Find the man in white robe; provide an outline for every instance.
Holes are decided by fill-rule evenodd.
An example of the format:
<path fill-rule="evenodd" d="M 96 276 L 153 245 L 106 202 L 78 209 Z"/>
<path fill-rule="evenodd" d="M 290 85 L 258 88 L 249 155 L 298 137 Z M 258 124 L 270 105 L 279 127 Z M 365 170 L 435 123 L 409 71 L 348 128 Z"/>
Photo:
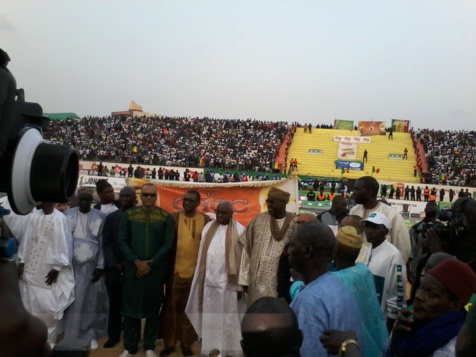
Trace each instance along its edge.
<path fill-rule="evenodd" d="M 65 338 L 72 339 L 82 339 L 91 341 L 91 349 L 98 349 L 97 339 L 106 336 L 108 309 L 108 299 L 105 281 L 101 276 L 104 269 L 104 258 L 102 244 L 102 231 L 106 216 L 103 212 L 96 209 L 91 209 L 93 195 L 85 191 L 78 194 L 78 206 L 67 210 L 65 214 L 68 219 L 73 239 L 73 256 L 72 263 L 75 280 L 75 300 L 65 312 Z"/>
<path fill-rule="evenodd" d="M 385 215 L 390 220 L 390 228 L 386 239 L 399 250 L 405 262 L 408 262 L 411 254 L 411 244 L 409 230 L 400 214 L 392 207 L 378 201 L 377 197 L 379 190 L 379 183 L 373 176 L 363 176 L 357 180 L 354 187 L 353 198 L 357 204 L 350 210 L 350 215 L 357 215 L 366 220 L 372 212 L 379 212 Z M 364 262 L 373 247 L 367 241 L 364 234 L 364 243 L 356 262 Z"/>
<path fill-rule="evenodd" d="M 202 238 L 198 258 L 198 262 L 192 284 L 191 291 L 185 311 L 188 317 L 202 341 L 202 353 L 208 354 L 214 349 L 220 350 L 222 356 L 242 356 L 240 344 L 241 337 L 240 330 L 240 312 L 244 313 L 246 307 L 238 281 L 239 266 L 242 252 L 239 238 L 246 228 L 233 218 L 233 208 L 230 201 L 222 201 L 218 206 L 216 212 L 217 220 L 207 223 L 202 232 Z"/>
<path fill-rule="evenodd" d="M 20 289 L 24 306 L 30 313 L 39 318 L 45 323 L 48 329 L 48 342 L 53 345 L 56 341 L 58 321 L 62 319 L 65 309 L 74 301 L 74 277 L 71 264 L 72 258 L 72 238 L 66 218 L 63 214 L 54 208 L 55 203 L 41 203 L 42 210 L 32 213 L 26 231 L 23 241 L 19 248 L 18 255 L 20 262 L 19 270 L 20 284 Z"/>

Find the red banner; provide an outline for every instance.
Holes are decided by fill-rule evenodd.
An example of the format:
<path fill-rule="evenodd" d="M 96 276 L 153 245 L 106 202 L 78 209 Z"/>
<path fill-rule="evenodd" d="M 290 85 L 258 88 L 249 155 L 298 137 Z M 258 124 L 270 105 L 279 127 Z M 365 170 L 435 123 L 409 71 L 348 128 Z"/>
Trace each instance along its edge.
<path fill-rule="evenodd" d="M 386 127 L 385 122 L 381 121 L 359 121 L 358 124 L 359 131 L 361 136 L 383 135 L 386 135 Z"/>
<path fill-rule="evenodd" d="M 242 224 L 246 226 L 256 215 L 267 210 L 265 201 L 270 187 L 276 187 L 282 189 L 290 193 L 290 201 L 287 206 L 287 210 L 291 212 L 298 212 L 297 180 L 291 179 L 285 180 L 222 184 L 190 183 L 176 182 L 178 183 L 170 183 L 166 181 L 151 181 L 143 179 L 127 178 L 127 185 L 135 188 L 138 200 L 140 203 L 140 190 L 143 185 L 147 183 L 152 183 L 157 187 L 158 195 L 157 205 L 169 212 L 177 212 L 182 210 L 182 199 L 185 192 L 189 190 L 195 190 L 199 192 L 201 196 L 201 203 L 197 211 L 214 217 L 215 211 L 220 202 L 226 200 L 232 203 L 234 210 L 234 217 Z"/>

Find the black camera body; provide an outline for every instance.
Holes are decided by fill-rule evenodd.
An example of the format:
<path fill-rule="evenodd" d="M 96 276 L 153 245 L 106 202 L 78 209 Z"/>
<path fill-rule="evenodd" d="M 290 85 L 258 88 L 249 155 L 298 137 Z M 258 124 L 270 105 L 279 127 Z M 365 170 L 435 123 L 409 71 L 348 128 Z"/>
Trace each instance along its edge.
<path fill-rule="evenodd" d="M 79 159 L 75 151 L 67 146 L 53 145 L 43 139 L 43 132 L 47 127 L 49 119 L 43 116 L 42 107 L 36 103 L 25 102 L 23 89 L 17 90 L 15 78 L 7 68 L 10 57 L 0 48 L 0 194 L 6 193 L 11 208 L 17 214 L 24 215 L 30 213 L 35 206 L 42 202 L 67 202 L 75 192 L 79 175 Z M 0 255 L 2 290 L 8 285 L 10 291 L 1 294 L 2 298 L 0 306 L 12 308 L 15 304 L 22 304 L 17 286 L 17 272 L 14 263 L 14 256 L 16 252 L 16 239 L 7 236 L 3 229 L 0 236 Z M 66 341 L 53 351 L 53 356 L 64 357 L 71 356 L 85 357 L 89 355 L 89 341 Z M 7 334 L 10 338 L 17 329 L 25 325 L 7 319 L 6 325 L 3 330 L 13 329 Z M 0 219 L 12 212 L 0 205 Z M 22 321 L 33 326 L 31 315 L 27 315 Z M 42 328 L 37 326 L 29 331 L 36 333 Z M 39 334 L 31 338 L 38 340 Z M 1 337 L 5 338 L 4 331 Z M 9 356 L 13 354 L 6 351 Z"/>
<path fill-rule="evenodd" d="M 438 219 L 443 222 L 448 222 L 452 221 L 453 217 L 453 213 L 450 207 L 444 207 L 439 213 Z"/>
<path fill-rule="evenodd" d="M 0 192 L 7 193 L 12 210 L 18 214 L 28 214 L 39 202 L 52 202 L 63 203 L 68 201 L 74 193 L 77 185 L 79 174 L 79 161 L 77 153 L 70 147 L 58 145 L 54 145 L 43 139 L 43 132 L 47 127 L 49 119 L 43 116 L 42 107 L 36 103 L 25 102 L 23 89 L 17 90 L 15 78 L 6 67 L 10 57 L 0 49 L 0 166 L 2 174 L 0 176 Z"/>
<path fill-rule="evenodd" d="M 451 210 L 452 214 L 452 218 L 449 224 L 453 231 L 455 236 L 458 237 L 464 236 L 470 233 L 471 229 L 468 217 L 465 213 L 465 205 L 472 199 L 465 197 L 463 198 L 458 198 L 453 204 Z"/>

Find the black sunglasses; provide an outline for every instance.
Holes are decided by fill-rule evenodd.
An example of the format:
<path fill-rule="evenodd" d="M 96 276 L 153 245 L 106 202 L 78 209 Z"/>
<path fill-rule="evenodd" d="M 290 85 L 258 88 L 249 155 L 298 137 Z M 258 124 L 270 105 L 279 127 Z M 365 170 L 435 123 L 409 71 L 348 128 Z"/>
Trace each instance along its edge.
<path fill-rule="evenodd" d="M 158 195 L 155 193 L 142 193 L 141 195 L 145 197 L 155 197 Z"/>

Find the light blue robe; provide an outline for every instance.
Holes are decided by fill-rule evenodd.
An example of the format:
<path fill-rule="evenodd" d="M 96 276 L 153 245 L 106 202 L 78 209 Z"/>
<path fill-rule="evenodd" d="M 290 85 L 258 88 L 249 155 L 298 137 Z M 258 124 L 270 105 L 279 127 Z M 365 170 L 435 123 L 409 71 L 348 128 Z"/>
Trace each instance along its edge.
<path fill-rule="evenodd" d="M 65 338 L 82 339 L 89 340 L 101 338 L 107 335 L 107 321 L 109 305 L 107 291 L 105 284 L 104 275 L 95 283 L 91 282 L 92 274 L 96 268 L 104 269 L 104 259 L 102 243 L 102 231 L 105 220 L 105 214 L 97 209 L 93 209 L 88 213 L 87 218 L 82 227 L 83 233 L 86 237 L 78 237 L 76 233 L 81 232 L 76 229 L 81 224 L 79 208 L 75 207 L 67 210 L 65 214 L 69 223 L 73 237 L 73 267 L 76 285 L 75 286 L 75 300 L 65 312 Z"/>
<path fill-rule="evenodd" d="M 358 304 L 362 320 L 365 338 L 365 357 L 377 357 L 381 355 L 385 346 L 388 336 L 388 331 L 386 325 L 375 291 L 374 279 L 372 274 L 366 265 L 362 263 L 358 263 L 354 266 L 338 271 L 332 273 L 339 278 L 349 289 L 353 294 Z"/>
<path fill-rule="evenodd" d="M 303 333 L 304 337 L 300 352 L 302 357 L 323 357 L 330 356 L 320 341 L 320 337 L 325 329 L 348 330 L 353 330 L 357 332 L 359 346 L 361 351 L 365 352 L 365 345 L 361 319 L 358 305 L 354 297 L 350 291 L 336 276 L 329 272 L 326 272 L 305 286 L 292 302 L 290 305 L 296 314 L 298 319 L 299 326 Z"/>

